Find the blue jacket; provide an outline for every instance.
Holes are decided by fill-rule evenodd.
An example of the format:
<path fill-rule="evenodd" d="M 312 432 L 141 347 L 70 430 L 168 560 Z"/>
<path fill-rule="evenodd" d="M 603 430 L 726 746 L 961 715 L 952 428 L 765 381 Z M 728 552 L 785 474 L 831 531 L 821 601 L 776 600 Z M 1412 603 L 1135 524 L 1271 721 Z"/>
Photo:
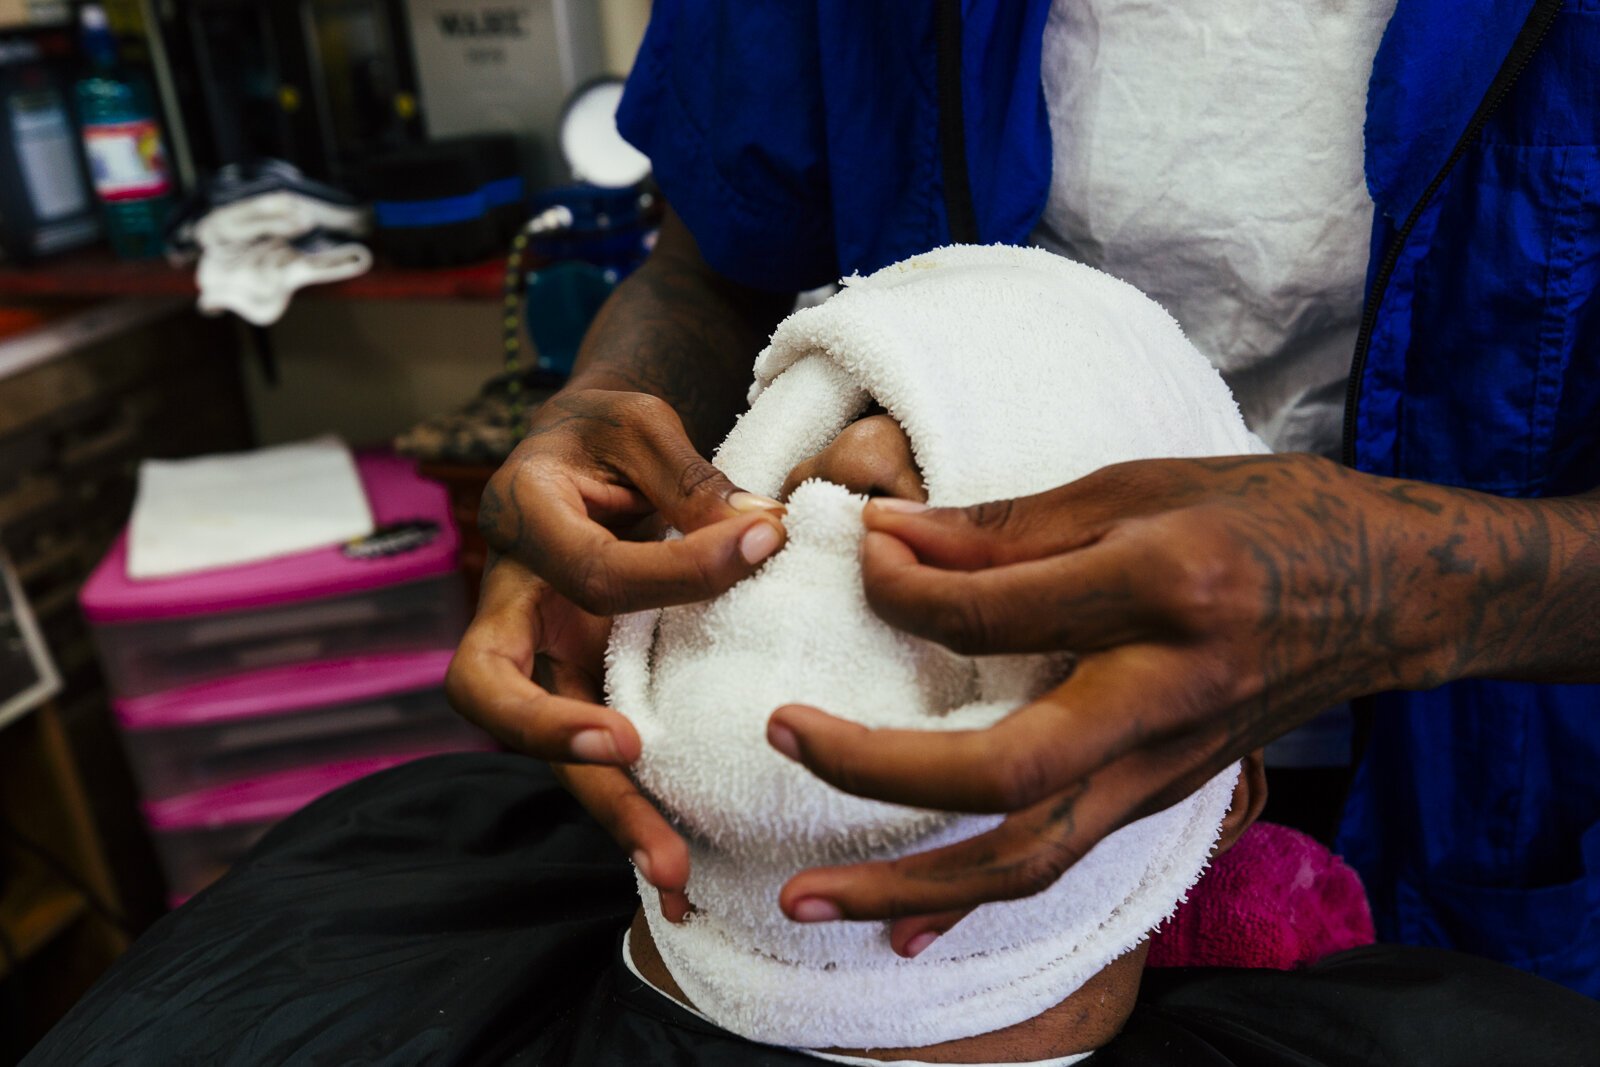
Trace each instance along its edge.
<path fill-rule="evenodd" d="M 1365 328 L 1355 359 L 1346 457 L 1364 470 L 1519 496 L 1561 495 L 1600 485 L 1600 61 L 1599 0 L 1402 0 L 1377 54 L 1368 95 L 1365 166 L 1376 209 Z M 1049 0 L 961 0 L 933 4 L 878 0 L 787 0 L 756 4 L 659 0 L 619 115 L 624 134 L 651 157 L 661 186 L 718 271 L 756 286 L 798 291 L 960 238 L 1023 244 L 1042 210 L 1050 177 L 1051 143 L 1040 75 L 1041 38 Z M 1600 687 L 1474 682 L 1371 700 L 1372 726 L 1347 810 L 1340 848 L 1364 875 L 1383 938 L 1486 953 L 1600 997 Z"/>

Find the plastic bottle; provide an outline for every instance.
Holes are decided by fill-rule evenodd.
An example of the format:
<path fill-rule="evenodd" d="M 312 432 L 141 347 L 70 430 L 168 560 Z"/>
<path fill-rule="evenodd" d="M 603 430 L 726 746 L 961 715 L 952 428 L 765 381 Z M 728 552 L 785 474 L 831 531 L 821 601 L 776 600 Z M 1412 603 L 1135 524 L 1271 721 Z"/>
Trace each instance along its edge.
<path fill-rule="evenodd" d="M 76 83 L 75 96 L 92 181 L 104 212 L 106 230 L 115 255 L 126 260 L 160 256 L 164 247 L 163 228 L 175 202 L 174 187 L 149 83 L 121 66 L 103 7 L 88 5 L 81 10 L 82 45 L 90 72 Z"/>

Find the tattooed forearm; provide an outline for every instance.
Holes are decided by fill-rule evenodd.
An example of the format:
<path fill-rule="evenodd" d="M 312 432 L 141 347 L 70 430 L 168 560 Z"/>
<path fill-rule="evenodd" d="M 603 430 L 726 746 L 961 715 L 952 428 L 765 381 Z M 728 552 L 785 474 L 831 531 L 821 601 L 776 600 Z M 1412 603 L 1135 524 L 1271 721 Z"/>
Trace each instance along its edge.
<path fill-rule="evenodd" d="M 758 292 L 721 279 L 701 260 L 681 222 L 669 217 L 663 226 L 663 242 L 647 262 L 618 288 L 598 314 L 581 348 L 570 388 L 596 388 L 645 392 L 666 400 L 678 412 L 695 446 L 706 452 L 725 434 L 744 405 L 753 360 L 781 316 L 793 305 L 793 295 Z"/>
<path fill-rule="evenodd" d="M 1481 620 L 1476 643 L 1462 650 L 1457 673 L 1559 682 L 1600 682 L 1600 491 L 1550 500 L 1496 501 L 1493 516 L 1482 521 L 1486 551 L 1470 600 L 1474 620 Z"/>
<path fill-rule="evenodd" d="M 1259 673 L 1231 728 L 1240 740 L 1266 741 L 1285 706 L 1319 707 L 1356 695 L 1392 688 L 1424 688 L 1465 677 L 1495 677 L 1557 682 L 1600 681 L 1600 492 L 1549 500 L 1511 500 L 1460 489 L 1368 476 L 1321 461 L 1263 457 L 1257 460 L 1193 460 L 1194 478 L 1174 495 L 1225 501 L 1226 527 L 1251 575 L 1237 587 L 1251 590 L 1250 603 L 1236 605 L 1256 621 Z"/>

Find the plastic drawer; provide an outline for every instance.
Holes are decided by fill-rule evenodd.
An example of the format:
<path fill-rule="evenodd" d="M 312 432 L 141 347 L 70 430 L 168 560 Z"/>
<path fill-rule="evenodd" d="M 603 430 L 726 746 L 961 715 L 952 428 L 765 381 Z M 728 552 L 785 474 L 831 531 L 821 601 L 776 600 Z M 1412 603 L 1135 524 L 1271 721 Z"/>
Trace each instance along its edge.
<path fill-rule="evenodd" d="M 467 607 L 459 576 L 452 572 L 434 578 L 365 591 L 354 595 L 296 602 L 266 609 L 94 625 L 93 632 L 111 691 L 121 699 L 184 687 L 219 677 L 290 664 L 374 654 L 418 651 L 455 646 L 466 629 Z"/>
<path fill-rule="evenodd" d="M 324 794 L 363 777 L 423 757 L 439 754 L 439 750 L 417 750 L 409 752 L 306 767 L 160 800 L 145 801 L 143 809 L 168 884 L 169 902 L 176 905 L 211 884 L 255 845 L 273 825 Z M 488 748 L 487 741 L 457 747 L 462 750 Z"/>
<path fill-rule="evenodd" d="M 266 716 L 204 723 L 171 729 L 123 730 L 123 742 L 145 798 L 157 799 L 304 766 L 432 748 L 442 750 L 474 744 L 483 735 L 451 710 L 441 687 L 380 696 L 343 704 L 302 709 Z"/>

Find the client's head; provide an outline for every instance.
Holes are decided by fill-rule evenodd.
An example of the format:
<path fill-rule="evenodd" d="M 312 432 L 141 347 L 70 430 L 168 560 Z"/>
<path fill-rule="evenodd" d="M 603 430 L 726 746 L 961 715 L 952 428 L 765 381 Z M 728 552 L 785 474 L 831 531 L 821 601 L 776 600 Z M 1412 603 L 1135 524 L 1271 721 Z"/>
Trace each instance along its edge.
<path fill-rule="evenodd" d="M 1070 663 L 1053 656 L 966 657 L 888 627 L 866 605 L 858 556 L 865 496 L 850 491 L 858 472 L 816 464 L 788 499 L 788 543 L 759 572 L 710 602 L 618 619 L 607 664 L 611 702 L 638 727 L 643 754 L 635 769 L 641 786 L 679 826 L 690 844 L 689 919 L 673 925 L 660 916 L 654 892 L 640 883 L 650 932 L 672 978 L 699 1010 L 732 1032 L 771 1044 L 852 1048 L 920 1048 L 1014 1027 L 1059 1005 L 1139 947 L 1200 874 L 1213 850 L 1237 835 L 1258 808 L 1259 776 L 1230 768 L 1182 802 L 1111 834 L 1043 894 L 981 907 L 913 960 L 893 952 L 885 922 L 792 923 L 778 908 L 779 888 L 802 868 L 889 858 L 961 841 L 995 826 L 999 817 L 950 815 L 862 799 L 836 790 L 768 747 L 765 724 L 775 707 L 798 702 L 871 726 L 947 730 L 987 728 L 1060 679 Z M 902 419 L 933 494 L 982 491 L 991 470 L 990 498 L 1045 488 L 1074 475 L 1052 455 L 1030 463 L 1028 488 L 993 464 L 942 458 L 934 418 L 962 418 L 966 406 L 984 409 L 983 382 L 944 379 L 961 404 L 926 394 L 928 378 L 873 376 L 875 364 L 912 365 L 928 350 L 911 336 L 898 363 L 888 336 L 863 320 L 841 336 L 872 338 L 859 355 L 829 351 L 826 316 L 793 343 L 804 357 L 782 365 L 718 459 L 742 485 L 776 493 L 794 464 L 833 439 L 875 394 Z M 1187 348 L 1133 402 L 1149 427 L 1148 454 L 1218 452 L 1216 425 L 1237 413 L 1215 373 Z M 1114 337 L 1128 353 L 1118 376 L 1177 330 L 1175 326 L 1124 314 L 1102 275 L 1081 285 L 1085 338 Z M 1020 271 L 1007 264 L 1002 297 L 1025 309 L 1061 297 L 1057 267 L 1027 259 Z M 878 306 L 926 299 L 926 309 L 893 321 L 897 330 L 946 330 L 938 284 L 896 277 Z M 1185 418 L 1198 427 L 1189 442 L 1160 436 Z M 816 311 L 848 319 L 850 291 Z M 860 469 L 859 450 L 834 450 L 841 463 Z M 805 416 L 826 411 L 820 440 Z M 1040 441 L 1055 431 L 1035 417 Z M 940 481 L 942 464 L 961 475 Z M 782 349 L 783 327 L 768 354 Z"/>

